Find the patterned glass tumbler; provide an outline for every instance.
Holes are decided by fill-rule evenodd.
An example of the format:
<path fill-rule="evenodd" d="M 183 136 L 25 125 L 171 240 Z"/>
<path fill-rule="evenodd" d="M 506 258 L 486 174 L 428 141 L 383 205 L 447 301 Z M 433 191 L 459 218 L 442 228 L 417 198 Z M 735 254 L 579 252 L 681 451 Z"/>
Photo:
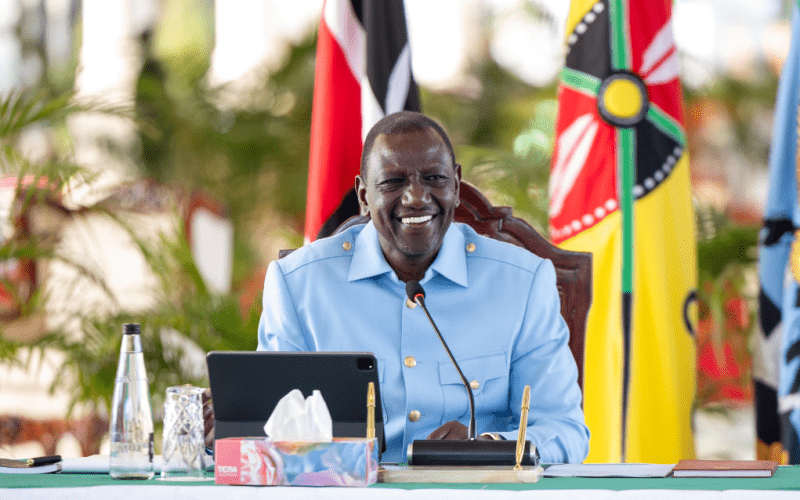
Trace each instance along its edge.
<path fill-rule="evenodd" d="M 163 459 L 163 464 L 161 472 L 161 479 L 170 480 L 206 480 L 206 467 L 204 435 L 204 426 L 202 408 L 202 395 L 205 389 L 186 385 L 167 388 L 164 406 L 164 424 L 162 449 Z"/>

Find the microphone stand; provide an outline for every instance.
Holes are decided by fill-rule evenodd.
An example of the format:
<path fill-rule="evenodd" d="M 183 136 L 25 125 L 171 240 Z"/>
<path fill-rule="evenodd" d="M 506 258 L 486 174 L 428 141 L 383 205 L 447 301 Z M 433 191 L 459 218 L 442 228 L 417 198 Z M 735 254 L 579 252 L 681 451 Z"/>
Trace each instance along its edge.
<path fill-rule="evenodd" d="M 421 306 L 458 373 L 468 393 L 470 406 L 470 419 L 468 429 L 468 440 L 416 440 L 408 446 L 407 454 L 409 466 L 430 465 L 434 466 L 445 465 L 464 465 L 469 466 L 492 465 L 539 465 L 538 456 L 530 441 L 524 441 L 524 448 L 519 446 L 517 442 L 505 440 L 478 440 L 473 391 L 424 303 L 425 292 L 418 281 L 413 280 L 406 283 L 407 297 Z M 517 457 L 518 447 L 521 457 Z M 531 447 L 535 451 L 531 455 Z"/>
<path fill-rule="evenodd" d="M 429 312 L 425 304 L 423 293 L 417 293 L 414 297 L 414 301 L 423 309 L 443 346 L 456 369 L 467 392 L 469 398 L 470 414 L 470 418 L 468 428 L 468 440 L 477 440 L 477 433 L 474 403 L 474 397 L 472 389 L 440 332 Z"/>

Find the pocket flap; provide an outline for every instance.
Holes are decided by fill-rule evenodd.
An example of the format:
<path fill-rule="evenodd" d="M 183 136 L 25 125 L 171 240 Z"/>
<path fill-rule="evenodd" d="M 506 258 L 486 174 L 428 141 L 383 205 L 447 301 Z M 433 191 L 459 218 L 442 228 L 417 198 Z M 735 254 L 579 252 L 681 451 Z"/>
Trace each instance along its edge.
<path fill-rule="evenodd" d="M 504 353 L 502 351 L 461 360 L 457 360 L 468 382 L 476 380 L 480 383 L 481 388 L 487 380 L 508 376 L 508 371 L 506 365 Z M 440 381 L 442 385 L 451 384 L 462 384 L 461 379 L 453 364 L 449 361 L 439 363 L 439 369 Z"/>

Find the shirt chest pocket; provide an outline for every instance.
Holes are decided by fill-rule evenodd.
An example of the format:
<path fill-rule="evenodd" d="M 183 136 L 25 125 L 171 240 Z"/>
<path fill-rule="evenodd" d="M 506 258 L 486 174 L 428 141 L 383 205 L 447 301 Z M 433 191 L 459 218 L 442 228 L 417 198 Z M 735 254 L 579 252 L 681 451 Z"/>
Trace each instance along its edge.
<path fill-rule="evenodd" d="M 490 413 L 507 406 L 508 394 L 508 380 L 509 372 L 503 351 L 499 351 L 476 357 L 456 360 L 472 388 L 476 407 L 476 416 L 482 413 Z M 458 373 L 452 363 L 448 361 L 439 363 L 439 373 L 442 392 L 442 423 L 454 420 L 462 420 L 469 417 L 469 397 Z"/>

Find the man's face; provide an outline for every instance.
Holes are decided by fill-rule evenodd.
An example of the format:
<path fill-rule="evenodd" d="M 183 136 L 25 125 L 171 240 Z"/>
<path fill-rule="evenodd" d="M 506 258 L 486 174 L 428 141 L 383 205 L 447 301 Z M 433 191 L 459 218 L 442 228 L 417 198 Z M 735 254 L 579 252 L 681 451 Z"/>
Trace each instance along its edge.
<path fill-rule="evenodd" d="M 433 128 L 390 135 L 381 135 L 375 141 L 367 163 L 367 179 L 356 178 L 356 188 L 363 212 L 368 211 L 379 235 L 381 248 L 390 265 L 401 275 L 424 273 L 438 253 L 459 201 L 460 165 L 453 165 L 448 150 L 437 132 Z"/>

